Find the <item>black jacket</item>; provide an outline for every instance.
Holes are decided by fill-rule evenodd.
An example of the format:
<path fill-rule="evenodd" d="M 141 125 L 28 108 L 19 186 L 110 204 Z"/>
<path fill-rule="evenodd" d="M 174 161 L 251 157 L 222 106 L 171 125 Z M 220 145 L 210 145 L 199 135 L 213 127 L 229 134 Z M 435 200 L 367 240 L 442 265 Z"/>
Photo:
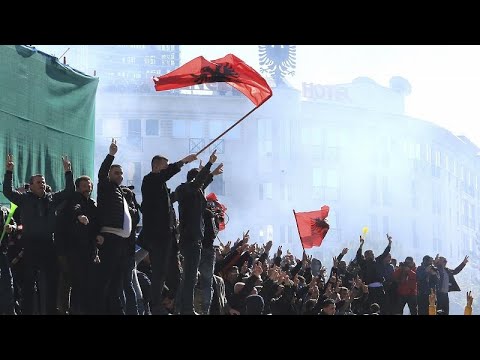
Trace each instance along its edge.
<path fill-rule="evenodd" d="M 204 212 L 207 204 L 203 190 L 203 186 L 209 176 L 212 163 L 208 162 L 197 175 L 193 181 L 183 183 L 177 187 L 175 192 L 177 196 L 179 213 L 180 229 L 180 241 L 189 241 L 193 239 L 203 240 L 204 231 Z"/>
<path fill-rule="evenodd" d="M 19 207 L 22 213 L 21 217 L 23 228 L 22 236 L 27 246 L 28 240 L 35 239 L 53 240 L 53 234 L 55 230 L 55 216 L 56 209 L 60 203 L 71 198 L 75 191 L 73 180 L 73 175 L 71 171 L 65 173 L 66 186 L 64 190 L 53 193 L 45 193 L 41 199 L 32 192 L 20 193 L 13 189 L 13 172 L 7 171 L 4 177 L 3 191 L 5 196 Z"/>
<path fill-rule="evenodd" d="M 360 275 L 361 279 L 368 285 L 375 282 L 379 282 L 383 284 L 385 280 L 385 266 L 383 263 L 384 258 L 390 253 L 391 247 L 389 244 L 385 249 L 383 253 L 371 261 L 366 261 L 362 255 L 362 247 L 361 245 L 357 251 L 356 260 L 359 265 L 361 270 Z"/>
<path fill-rule="evenodd" d="M 108 177 L 108 173 L 115 157 L 109 154 L 108 154 L 102 163 L 98 173 L 97 202 L 99 218 L 99 222 L 101 227 L 105 226 L 114 228 L 123 229 L 124 213 L 123 195 L 120 186 L 110 181 Z"/>
<path fill-rule="evenodd" d="M 97 205 L 93 199 L 89 198 L 88 199 L 80 193 L 76 192 L 73 197 L 69 207 L 70 233 L 71 242 L 68 250 L 73 256 L 79 251 L 86 253 L 88 252 L 93 257 L 96 245 L 96 237 L 100 232 L 100 228 Z M 82 215 L 87 217 L 89 221 L 88 225 L 84 225 L 78 221 L 78 217 Z"/>
<path fill-rule="evenodd" d="M 171 232 L 175 225 L 174 222 L 175 217 L 172 213 L 173 209 L 171 205 L 170 190 L 167 186 L 166 182 L 181 170 L 184 163 L 180 161 L 172 164 L 169 164 L 167 168 L 157 173 L 150 173 L 144 176 L 141 187 L 142 195 L 142 201 L 141 210 L 143 219 L 142 226 L 142 230 L 145 243 L 148 244 L 154 241 L 159 241 L 169 239 Z"/>

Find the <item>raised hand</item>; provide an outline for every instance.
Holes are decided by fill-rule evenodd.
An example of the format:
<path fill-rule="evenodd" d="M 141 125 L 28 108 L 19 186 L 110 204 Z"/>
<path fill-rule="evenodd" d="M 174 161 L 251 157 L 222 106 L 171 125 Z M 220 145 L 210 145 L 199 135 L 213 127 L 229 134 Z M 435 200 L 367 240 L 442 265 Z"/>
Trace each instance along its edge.
<path fill-rule="evenodd" d="M 88 225 L 89 224 L 89 220 L 87 216 L 83 215 L 81 215 L 77 217 L 78 221 L 82 224 L 84 225 Z"/>
<path fill-rule="evenodd" d="M 248 263 L 249 262 L 245 261 L 242 266 L 240 272 L 243 276 L 244 275 L 247 273 L 248 269 Z"/>
<path fill-rule="evenodd" d="M 14 155 L 9 154 L 7 155 L 6 166 L 6 170 L 9 171 L 13 172 L 14 167 L 13 156 Z"/>
<path fill-rule="evenodd" d="M 219 175 L 223 173 L 223 163 L 220 163 L 212 172 L 211 174 L 214 176 L 215 176 Z"/>
<path fill-rule="evenodd" d="M 465 256 L 464 260 L 462 262 L 465 266 L 467 264 L 469 260 L 468 261 L 469 256 L 467 256 L 469 255 Z"/>
<path fill-rule="evenodd" d="M 197 156 L 195 154 L 191 154 L 180 160 L 185 164 L 187 164 L 196 160 L 197 160 Z M 200 164 L 199 168 L 201 169 L 203 166 L 202 167 L 202 163 L 200 160 Z"/>
<path fill-rule="evenodd" d="M 231 248 L 231 241 L 228 241 L 226 245 L 223 247 L 222 252 L 224 254 L 228 254 L 230 252 Z"/>
<path fill-rule="evenodd" d="M 249 230 L 247 230 L 247 232 L 243 234 L 242 241 L 243 239 L 243 244 L 247 244 L 250 238 L 249 235 Z"/>
<path fill-rule="evenodd" d="M 112 140 L 112 141 L 109 148 L 109 154 L 112 156 L 114 156 L 117 152 L 118 151 L 117 142 L 113 137 Z"/>
<path fill-rule="evenodd" d="M 273 242 L 272 241 L 268 241 L 266 245 L 265 246 L 265 251 L 267 254 L 270 250 L 273 244 Z"/>
<path fill-rule="evenodd" d="M 344 248 L 341 253 L 342 255 L 346 255 L 349 249 L 348 248 Z"/>
<path fill-rule="evenodd" d="M 388 232 L 386 235 L 388 240 L 390 246 L 392 243 L 392 236 L 389 236 Z"/>
<path fill-rule="evenodd" d="M 467 306 L 472 307 L 473 302 L 473 298 L 471 294 L 471 291 L 467 292 Z"/>
<path fill-rule="evenodd" d="M 339 261 L 338 261 L 337 257 L 333 257 L 333 266 L 334 268 L 338 268 Z"/>
<path fill-rule="evenodd" d="M 216 159 L 217 161 L 216 151 L 217 151 L 216 148 L 210 156 L 209 161 L 211 164 L 215 163 Z"/>
<path fill-rule="evenodd" d="M 360 245 L 363 246 L 365 240 L 360 234 Z"/>
<path fill-rule="evenodd" d="M 257 261 L 255 265 L 253 267 L 253 272 L 252 270 L 253 275 L 257 276 L 258 278 L 262 274 L 263 270 L 261 262 Z"/>
<path fill-rule="evenodd" d="M 69 160 L 67 155 L 66 154 L 63 158 L 62 156 L 63 168 L 64 166 L 64 171 L 67 172 L 72 170 L 71 165 L 71 164 L 70 160 Z"/>
<path fill-rule="evenodd" d="M 276 257 L 281 257 L 282 253 L 282 246 L 279 246 L 277 250 Z"/>

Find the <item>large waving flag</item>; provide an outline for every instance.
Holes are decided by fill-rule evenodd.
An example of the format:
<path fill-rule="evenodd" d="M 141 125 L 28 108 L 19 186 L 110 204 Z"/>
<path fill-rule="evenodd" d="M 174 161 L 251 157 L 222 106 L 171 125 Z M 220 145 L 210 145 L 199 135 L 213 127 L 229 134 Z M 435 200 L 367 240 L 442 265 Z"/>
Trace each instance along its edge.
<path fill-rule="evenodd" d="M 320 246 L 329 229 L 329 225 L 326 219 L 328 216 L 329 210 L 329 206 L 325 205 L 320 210 L 308 212 L 294 212 L 295 219 L 297 224 L 299 234 L 302 245 L 305 250 L 316 246 Z"/>
<path fill-rule="evenodd" d="M 229 54 L 222 58 L 210 61 L 206 60 L 202 55 L 188 62 L 182 66 L 171 72 L 159 77 L 154 77 L 155 89 L 159 91 L 174 89 L 205 83 L 225 82 L 241 92 L 253 102 L 258 107 L 266 101 L 272 96 L 272 91 L 264 78 L 251 67 L 233 54 Z"/>

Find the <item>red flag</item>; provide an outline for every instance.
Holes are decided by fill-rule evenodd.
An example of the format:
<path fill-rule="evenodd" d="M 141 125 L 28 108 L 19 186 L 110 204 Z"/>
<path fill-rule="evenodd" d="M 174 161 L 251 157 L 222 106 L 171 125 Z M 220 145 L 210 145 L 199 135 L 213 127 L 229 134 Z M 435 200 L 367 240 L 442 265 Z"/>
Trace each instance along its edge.
<path fill-rule="evenodd" d="M 329 229 L 329 225 L 326 220 L 329 212 L 329 206 L 325 205 L 320 210 L 308 212 L 294 212 L 295 217 L 300 238 L 304 248 L 307 249 L 311 248 L 315 246 L 320 246 Z"/>
<path fill-rule="evenodd" d="M 218 214 L 219 218 L 219 222 L 218 226 L 220 232 L 221 231 L 225 230 L 225 217 L 227 209 L 224 205 L 219 202 L 217 197 L 215 193 L 211 193 L 206 196 L 207 201 L 211 202 L 214 204 L 215 208 L 215 212 Z"/>
<path fill-rule="evenodd" d="M 225 82 L 240 91 L 246 96 L 258 107 L 272 96 L 272 91 L 264 78 L 251 67 L 233 54 L 229 54 L 224 57 L 216 60 L 210 61 L 206 60 L 203 56 L 199 56 L 173 71 L 162 76 L 153 78 L 155 85 L 155 89 L 158 91 L 174 89 L 205 83 Z"/>

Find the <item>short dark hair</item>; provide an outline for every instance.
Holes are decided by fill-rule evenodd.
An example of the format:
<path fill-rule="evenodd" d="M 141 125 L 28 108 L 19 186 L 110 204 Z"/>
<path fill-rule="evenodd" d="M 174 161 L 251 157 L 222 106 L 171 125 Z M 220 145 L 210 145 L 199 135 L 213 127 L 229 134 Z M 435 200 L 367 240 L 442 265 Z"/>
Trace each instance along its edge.
<path fill-rule="evenodd" d="M 190 170 L 189 170 L 187 174 L 187 181 L 191 181 L 197 176 L 200 171 L 198 168 L 194 168 Z"/>
<path fill-rule="evenodd" d="M 75 180 L 75 186 L 78 190 L 80 184 L 82 181 L 86 181 L 91 182 L 91 178 L 89 176 L 83 175 L 79 177 Z"/>
<path fill-rule="evenodd" d="M 33 175 L 30 177 L 29 184 L 32 185 L 34 181 L 34 178 L 39 177 L 43 177 L 44 179 L 44 175 L 40 174 L 37 174 Z"/>
<path fill-rule="evenodd" d="M 335 305 L 335 301 L 332 299 L 328 299 L 330 298 L 326 299 L 325 299 L 322 304 L 322 308 L 324 308 L 330 305 Z"/>
<path fill-rule="evenodd" d="M 113 164 L 110 166 L 110 170 L 114 168 L 117 168 L 122 169 L 121 165 L 117 164 Z"/>
<path fill-rule="evenodd" d="M 157 161 L 164 160 L 168 162 L 168 159 L 165 157 L 161 155 L 156 155 L 152 158 L 151 163 L 152 168 L 155 161 Z"/>

